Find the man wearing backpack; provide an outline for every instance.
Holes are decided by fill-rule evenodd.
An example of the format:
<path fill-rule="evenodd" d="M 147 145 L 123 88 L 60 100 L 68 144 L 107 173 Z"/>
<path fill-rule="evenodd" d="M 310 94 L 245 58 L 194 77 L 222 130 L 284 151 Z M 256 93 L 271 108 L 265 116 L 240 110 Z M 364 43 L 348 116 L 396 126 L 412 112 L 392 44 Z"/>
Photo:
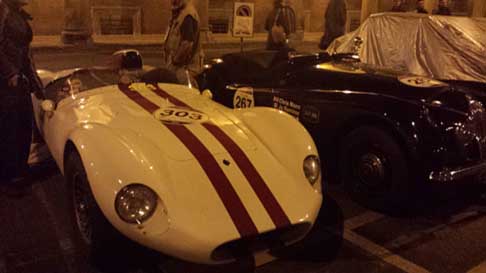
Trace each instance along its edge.
<path fill-rule="evenodd" d="M 289 40 L 293 34 L 295 36 L 296 28 L 296 20 L 294 11 L 285 0 L 276 0 L 274 3 L 274 8 L 269 14 L 266 20 L 265 29 L 268 33 L 266 50 L 278 50 L 289 47 Z"/>

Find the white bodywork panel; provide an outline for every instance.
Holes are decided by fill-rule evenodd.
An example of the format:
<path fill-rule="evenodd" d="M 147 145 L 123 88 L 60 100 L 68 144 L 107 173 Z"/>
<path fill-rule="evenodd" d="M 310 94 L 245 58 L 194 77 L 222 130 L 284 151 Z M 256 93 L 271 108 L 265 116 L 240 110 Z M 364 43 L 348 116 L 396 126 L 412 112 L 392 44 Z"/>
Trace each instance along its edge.
<path fill-rule="evenodd" d="M 190 261 L 205 263 L 214 263 L 210 255 L 218 246 L 241 237 L 221 198 L 200 163 L 175 134 L 171 132 L 157 113 L 169 109 L 186 110 L 157 95 L 150 86 L 143 83 L 135 83 L 130 86 L 131 92 L 135 92 L 161 109 L 152 113 L 147 112 L 140 104 L 129 98 L 115 85 L 102 87 L 77 93 L 60 100 L 52 115 L 44 114 L 39 106 L 40 101 L 34 101 L 37 123 L 56 162 L 63 173 L 66 143 L 72 142 L 81 156 L 95 199 L 108 220 L 127 237 L 153 249 Z M 320 181 L 314 186 L 310 185 L 303 172 L 303 160 L 309 155 L 318 155 L 316 147 L 306 130 L 293 118 L 282 112 L 265 108 L 234 111 L 218 104 L 203 96 L 196 90 L 177 85 L 159 84 L 159 88 L 186 104 L 207 118 L 206 122 L 214 124 L 235 142 L 255 167 L 292 224 L 307 223 L 313 224 L 317 216 L 322 200 Z M 235 160 L 220 142 L 198 121 L 177 125 L 184 126 L 208 149 L 228 179 L 252 220 L 260 233 L 270 231 L 276 228 L 265 208 Z M 154 215 L 141 226 L 125 223 L 117 215 L 114 208 L 116 194 L 125 186 L 132 183 L 141 183 L 150 187 L 158 194 L 161 204 Z M 60 77 L 46 73 L 51 79 Z M 225 161 L 233 163 L 226 166 Z"/>

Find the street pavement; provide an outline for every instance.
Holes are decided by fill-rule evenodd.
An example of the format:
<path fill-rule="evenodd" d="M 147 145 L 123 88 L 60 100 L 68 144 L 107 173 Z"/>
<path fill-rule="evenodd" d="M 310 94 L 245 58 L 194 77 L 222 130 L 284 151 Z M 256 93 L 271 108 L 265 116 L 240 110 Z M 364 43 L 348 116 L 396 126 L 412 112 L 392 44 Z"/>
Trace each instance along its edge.
<path fill-rule="evenodd" d="M 196 273 L 251 272 L 261 273 L 374 272 L 392 273 L 407 272 L 413 273 L 430 272 L 478 273 L 486 271 L 486 202 L 484 198 L 484 187 L 475 185 L 443 185 L 436 187 L 426 194 L 417 197 L 419 209 L 405 215 L 385 214 L 367 209 L 351 201 L 338 184 L 326 185 L 326 193 L 318 221 L 308 237 L 302 242 L 278 252 L 246 258 L 228 265 L 214 266 L 197 265 L 160 255 L 134 258 L 133 266 L 121 269 L 116 266 L 100 269 L 86 263 L 79 254 L 70 237 L 69 227 L 65 225 L 68 216 L 63 202 L 65 194 L 62 177 L 53 162 L 33 168 L 34 182 L 21 196 L 8 195 L 6 187 L 0 187 L 0 273 L 106 273 L 110 272 L 131 273 L 173 273 L 192 272 Z M 98 65 L 110 55 L 115 48 L 104 48 L 93 50 L 66 50 L 62 51 L 51 49 L 36 52 L 35 58 L 39 68 L 55 70 L 80 66 Z M 145 47 L 142 51 L 146 64 L 155 66 L 161 61 L 156 47 Z M 235 48 L 209 50 L 213 58 Z"/>
<path fill-rule="evenodd" d="M 471 185 L 460 190 L 436 190 L 434 198 L 427 199 L 422 210 L 406 216 L 391 216 L 368 210 L 350 200 L 338 185 L 332 185 L 327 188 L 319 219 L 313 230 L 304 241 L 279 252 L 240 260 L 230 265 L 216 266 L 206 266 L 192 264 L 161 255 L 149 260 L 135 258 L 133 266 L 122 270 L 113 265 L 113 269 L 107 268 L 100 270 L 86 263 L 79 263 L 79 254 L 71 240 L 68 227 L 64 225 L 68 216 L 63 203 L 64 181 L 54 164 L 34 169 L 35 183 L 21 196 L 6 195 L 4 187 L 0 191 L 0 273 L 102 273 L 115 272 L 138 273 L 173 273 L 192 272 L 197 273 L 242 272 L 270 273 L 303 272 L 381 272 L 385 273 L 404 272 L 486 272 L 483 263 L 486 258 L 486 206 L 476 186 Z"/>

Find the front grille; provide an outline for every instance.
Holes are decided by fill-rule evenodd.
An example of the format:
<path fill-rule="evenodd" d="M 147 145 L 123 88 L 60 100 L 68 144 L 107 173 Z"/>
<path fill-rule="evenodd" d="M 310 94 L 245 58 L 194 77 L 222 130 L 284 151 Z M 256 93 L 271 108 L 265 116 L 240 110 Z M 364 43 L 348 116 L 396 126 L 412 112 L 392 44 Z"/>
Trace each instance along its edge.
<path fill-rule="evenodd" d="M 222 244 L 214 250 L 211 256 L 214 261 L 223 261 L 250 255 L 253 253 L 269 249 L 274 250 L 294 242 L 302 238 L 311 228 L 311 223 L 301 223 L 298 224 L 274 230 L 254 236 L 246 238 L 242 238 Z"/>
<path fill-rule="evenodd" d="M 486 111 L 483 105 L 480 101 L 471 100 L 469 104 L 469 113 L 466 127 L 467 127 L 468 131 L 474 135 L 474 141 L 478 147 L 479 151 L 479 159 L 486 159 Z"/>

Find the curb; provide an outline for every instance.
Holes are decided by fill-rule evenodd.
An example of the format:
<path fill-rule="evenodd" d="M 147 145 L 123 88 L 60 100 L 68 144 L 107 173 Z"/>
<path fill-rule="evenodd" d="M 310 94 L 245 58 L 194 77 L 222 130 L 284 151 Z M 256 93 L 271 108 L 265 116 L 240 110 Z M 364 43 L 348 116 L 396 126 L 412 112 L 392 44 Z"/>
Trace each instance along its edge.
<path fill-rule="evenodd" d="M 56 52 L 103 51 L 115 51 L 120 49 L 133 48 L 146 51 L 160 51 L 163 46 L 162 38 L 154 35 L 147 35 L 135 39 L 131 36 L 101 37 L 95 37 L 91 43 L 85 44 L 63 44 L 59 36 L 37 36 L 31 46 L 34 53 L 39 52 Z M 209 51 L 213 50 L 240 49 L 240 41 L 236 39 L 220 38 L 216 37 L 208 41 L 203 41 L 202 46 L 203 50 Z M 264 48 L 266 45 L 266 37 L 257 37 L 244 41 L 244 49 L 251 49 Z M 297 47 L 305 46 L 306 47 L 315 45 L 316 49 L 319 41 L 318 37 L 314 34 L 297 43 Z"/>
<path fill-rule="evenodd" d="M 88 45 L 62 45 L 40 46 L 35 46 L 31 49 L 34 54 L 39 53 L 57 53 L 94 52 L 105 51 L 112 52 L 123 49 L 132 48 L 142 51 L 153 51 L 158 52 L 162 51 L 163 44 L 149 44 L 143 43 L 139 44 L 127 43 L 111 43 L 109 44 L 99 43 Z M 203 51 L 232 50 L 240 50 L 240 43 L 217 43 L 219 44 L 204 43 L 202 46 Z M 244 50 L 264 49 L 266 45 L 266 42 L 250 42 L 248 43 L 244 43 Z M 316 52 L 318 49 L 318 43 L 311 41 L 300 42 L 297 47 L 315 48 Z"/>

